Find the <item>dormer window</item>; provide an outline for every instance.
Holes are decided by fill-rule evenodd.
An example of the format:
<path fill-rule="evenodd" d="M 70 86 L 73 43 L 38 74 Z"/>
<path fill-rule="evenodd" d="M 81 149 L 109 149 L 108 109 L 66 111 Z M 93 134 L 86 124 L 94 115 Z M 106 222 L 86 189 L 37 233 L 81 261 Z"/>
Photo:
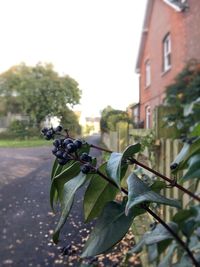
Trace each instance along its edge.
<path fill-rule="evenodd" d="M 147 60 L 145 63 L 145 87 L 149 87 L 151 83 L 151 69 L 150 60 Z"/>
<path fill-rule="evenodd" d="M 165 72 L 171 68 L 171 38 L 170 34 L 167 34 L 163 41 L 163 71 Z"/>

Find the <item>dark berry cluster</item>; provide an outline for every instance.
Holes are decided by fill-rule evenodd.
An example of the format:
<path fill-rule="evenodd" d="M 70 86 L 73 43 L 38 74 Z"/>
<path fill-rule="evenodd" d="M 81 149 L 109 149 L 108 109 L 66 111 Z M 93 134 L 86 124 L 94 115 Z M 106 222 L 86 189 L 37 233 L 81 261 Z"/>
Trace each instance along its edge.
<path fill-rule="evenodd" d="M 60 134 L 60 133 L 62 130 L 63 129 L 62 126 L 58 125 L 60 126 L 58 126 L 55 128 L 51 127 L 51 128 L 44 127 L 41 131 L 41 132 L 45 137 L 46 140 L 49 140 L 54 138 L 55 134 Z"/>
<path fill-rule="evenodd" d="M 85 152 L 81 154 L 80 158 L 81 162 L 85 162 L 84 163 L 81 167 L 81 171 L 85 174 L 89 173 L 91 170 L 92 157 L 87 153 Z"/>
<path fill-rule="evenodd" d="M 82 147 L 82 141 L 78 139 L 74 140 L 70 138 L 67 138 L 63 139 L 55 139 L 53 143 L 54 146 L 52 150 L 52 153 L 56 156 L 59 163 L 59 164 L 64 165 L 70 160 L 75 158 L 74 157 L 73 153 L 77 152 L 78 149 Z"/>
<path fill-rule="evenodd" d="M 81 153 L 79 149 L 81 149 L 83 144 L 82 140 L 77 139 L 75 140 L 69 137 L 64 138 L 56 139 L 53 142 L 53 146 L 52 153 L 56 156 L 57 160 L 60 165 L 64 165 L 70 161 L 71 160 L 76 160 L 80 162 L 82 164 L 80 170 L 85 174 L 87 174 L 92 171 L 92 158 L 89 154 L 85 152 Z M 56 128 L 50 127 L 52 128 L 43 128 L 42 131 L 41 131 L 47 140 L 54 139 L 55 136 L 61 136 L 62 126 L 57 126 Z"/>

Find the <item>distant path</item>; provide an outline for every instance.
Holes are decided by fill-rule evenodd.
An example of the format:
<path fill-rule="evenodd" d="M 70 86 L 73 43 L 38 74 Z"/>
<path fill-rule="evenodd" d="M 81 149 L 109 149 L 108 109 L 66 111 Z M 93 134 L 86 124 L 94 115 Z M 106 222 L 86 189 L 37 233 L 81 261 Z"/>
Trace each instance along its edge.
<path fill-rule="evenodd" d="M 51 154 L 51 147 L 36 148 L 0 148 L 0 246 L 0 266 L 5 267 L 26 267 L 31 266 L 35 267 L 54 266 L 76 266 L 76 261 L 77 255 L 81 250 L 86 236 L 88 235 L 90 226 L 85 226 L 82 221 L 82 207 L 83 189 L 78 192 L 72 213 L 70 214 L 69 221 L 65 226 L 61 235 L 61 241 L 57 247 L 51 243 L 52 232 L 56 225 L 56 219 L 50 209 L 49 203 L 50 173 L 53 157 Z M 64 256 L 60 253 L 61 247 L 71 245 L 73 252 L 72 256 Z M 100 138 L 98 135 L 90 136 L 88 141 L 98 145 Z M 93 150 L 93 155 L 98 156 L 102 155 L 99 151 Z"/>

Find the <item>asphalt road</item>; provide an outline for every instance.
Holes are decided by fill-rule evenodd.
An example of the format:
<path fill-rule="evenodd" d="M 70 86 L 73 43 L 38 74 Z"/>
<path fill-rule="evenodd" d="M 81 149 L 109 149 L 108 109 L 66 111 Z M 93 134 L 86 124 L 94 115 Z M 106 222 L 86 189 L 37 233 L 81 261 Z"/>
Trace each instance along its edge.
<path fill-rule="evenodd" d="M 51 147 L 42 147 L 38 148 L 0 148 L 0 229 L 1 233 L 0 244 L 0 266 L 5 267 L 26 267 L 31 266 L 35 267 L 54 266 L 77 266 L 77 258 L 82 248 L 91 226 L 83 223 L 82 207 L 83 189 L 79 190 L 76 196 L 74 207 L 64 228 L 60 237 L 61 241 L 57 246 L 53 244 L 51 238 L 57 222 L 57 217 L 51 211 L 49 204 L 50 174 L 53 157 L 51 153 Z M 88 141 L 94 144 L 98 144 L 100 137 L 97 135 L 89 138 Z M 101 153 L 98 150 L 92 151 L 93 156 L 100 157 Z M 66 248 L 63 254 L 63 248 Z"/>

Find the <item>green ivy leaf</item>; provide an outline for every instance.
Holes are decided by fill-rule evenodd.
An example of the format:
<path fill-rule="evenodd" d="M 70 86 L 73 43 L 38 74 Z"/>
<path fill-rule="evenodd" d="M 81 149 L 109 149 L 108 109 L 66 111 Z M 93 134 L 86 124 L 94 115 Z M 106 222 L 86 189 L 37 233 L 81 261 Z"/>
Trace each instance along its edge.
<path fill-rule="evenodd" d="M 55 196 L 57 195 L 62 205 L 63 192 L 63 188 L 65 183 L 74 177 L 77 176 L 80 171 L 80 164 L 79 162 L 75 162 L 73 161 L 66 165 L 63 171 L 56 175 L 53 179 L 51 184 L 50 195 L 50 204 L 53 211 L 54 209 Z M 59 169 L 59 166 L 58 167 Z"/>
<path fill-rule="evenodd" d="M 155 260 L 156 257 L 157 259 L 158 253 L 158 248 L 167 240 L 171 240 L 174 238 L 173 237 L 169 231 L 162 225 L 161 224 L 157 224 L 155 228 L 153 230 L 146 232 L 140 240 L 129 252 L 129 254 L 141 252 L 142 248 L 146 245 L 150 254 L 152 253 L 152 255 L 150 255 L 151 261 Z M 178 227 L 176 223 L 173 222 L 169 222 L 167 225 L 173 230 L 176 232 L 178 231 Z M 156 253 L 154 254 L 150 251 L 153 247 L 154 249 Z M 157 245 L 159 242 L 159 247 L 157 247 Z"/>
<path fill-rule="evenodd" d="M 180 152 L 172 163 L 171 165 L 176 164 L 178 164 L 178 166 L 171 172 L 175 173 L 179 170 L 185 169 L 187 166 L 188 161 L 192 155 L 193 156 L 195 154 L 200 152 L 200 137 L 196 139 L 192 144 L 184 143 L 184 145 Z"/>
<path fill-rule="evenodd" d="M 169 231 L 162 225 L 161 224 L 157 224 L 155 228 L 150 232 L 147 232 L 145 235 L 145 244 L 148 245 L 154 244 L 169 239 L 173 239 L 173 237 Z M 173 231 L 177 233 L 178 232 L 178 228 L 177 224 L 173 222 L 166 223 Z"/>
<path fill-rule="evenodd" d="M 190 258 L 186 255 L 183 255 L 179 261 L 177 263 L 173 264 L 173 267 L 194 267 L 193 263 Z"/>
<path fill-rule="evenodd" d="M 59 234 L 61 229 L 65 223 L 72 206 L 75 194 L 78 189 L 85 183 L 87 176 L 81 172 L 77 176 L 69 181 L 64 185 L 63 198 L 63 206 L 61 216 L 54 233 L 53 235 L 53 239 L 54 243 L 56 243 L 58 242 Z"/>
<path fill-rule="evenodd" d="M 60 165 L 57 160 L 58 159 L 55 159 L 53 165 L 51 175 L 51 180 L 53 180 L 53 178 L 58 177 L 56 178 L 60 177 L 61 174 L 61 177 L 63 173 L 65 169 L 66 169 L 71 165 L 75 162 L 74 161 L 70 161 L 66 164 L 64 165 Z"/>
<path fill-rule="evenodd" d="M 71 160 L 66 164 L 64 166 L 60 165 L 58 167 L 62 167 L 58 169 L 57 167 L 56 173 L 56 176 L 55 174 L 54 179 L 61 179 L 67 176 L 65 175 L 68 173 L 69 167 L 70 169 L 72 165 L 73 166 L 76 161 L 72 160 Z M 79 165 L 80 167 L 80 162 Z"/>
<path fill-rule="evenodd" d="M 78 162 L 73 162 L 70 166 L 63 171 L 60 175 L 55 177 L 54 180 L 54 182 L 58 192 L 58 196 L 61 203 L 62 205 L 63 197 L 63 191 L 65 183 L 67 182 L 78 175 L 80 172 L 80 163 Z"/>
<path fill-rule="evenodd" d="M 158 250 L 157 244 L 152 244 L 147 246 L 148 258 L 149 262 L 151 263 L 157 259 L 159 255 Z"/>
<path fill-rule="evenodd" d="M 152 191 L 159 193 L 162 189 L 166 188 L 166 183 L 163 181 L 155 181 L 150 187 Z"/>
<path fill-rule="evenodd" d="M 173 243 L 169 246 L 165 255 L 163 258 L 163 260 L 159 263 L 158 267 L 167 267 L 171 266 L 171 261 L 177 247 L 177 245 L 175 242 Z"/>
<path fill-rule="evenodd" d="M 56 171 L 58 167 L 59 166 L 60 166 L 58 163 L 57 159 L 55 159 L 52 167 L 51 174 L 51 181 L 53 179 L 56 173 Z"/>
<path fill-rule="evenodd" d="M 187 180 L 197 178 L 199 179 L 200 177 L 200 154 L 196 154 L 192 156 L 188 161 L 188 169 L 187 171 L 182 178 L 182 180 Z"/>
<path fill-rule="evenodd" d="M 111 179 L 111 180 L 115 182 L 118 187 L 120 188 L 120 182 L 122 178 L 121 171 L 121 167 L 122 153 L 113 152 L 110 157 L 108 161 L 106 171 L 108 175 Z M 125 167 L 125 173 L 127 168 L 128 167 Z"/>
<path fill-rule="evenodd" d="M 172 206 L 179 208 L 181 207 L 180 203 L 176 200 L 166 198 L 163 196 L 151 190 L 151 188 L 149 187 L 140 179 L 133 173 L 128 177 L 127 184 L 128 182 L 128 201 L 126 207 L 126 214 L 128 215 L 132 207 L 144 202 L 153 202 L 162 204 Z"/>
<path fill-rule="evenodd" d="M 85 193 L 84 200 L 84 213 L 85 221 L 87 222 L 99 216 L 106 203 L 113 200 L 115 197 L 118 190 L 118 189 L 98 175 L 99 174 L 93 174 L 90 182 Z M 105 163 L 99 167 L 99 171 L 101 171 L 101 173 L 106 174 L 106 163 Z"/>
<path fill-rule="evenodd" d="M 196 123 L 193 128 L 192 133 L 191 131 L 190 136 L 200 136 L 200 123 Z"/>
<path fill-rule="evenodd" d="M 110 157 L 108 161 L 106 171 L 108 175 L 116 184 L 120 189 L 120 182 L 121 180 L 124 176 L 127 170 L 128 166 L 128 165 L 125 161 L 129 158 L 133 157 L 134 154 L 139 152 L 141 150 L 141 146 L 138 142 L 137 144 L 131 145 L 125 149 L 123 153 L 121 153 L 113 152 Z"/>
<path fill-rule="evenodd" d="M 60 173 L 69 167 L 72 163 L 73 162 L 70 162 L 63 166 L 58 163 L 57 159 L 55 159 L 54 162 L 51 174 L 51 182 L 52 180 L 50 191 L 50 203 L 53 213 L 54 211 L 54 209 L 53 204 L 58 201 L 58 192 L 56 187 L 54 181 L 53 181 L 55 177 L 60 175 Z"/>
<path fill-rule="evenodd" d="M 140 143 L 136 143 L 136 144 L 128 146 L 124 151 L 122 156 L 122 160 L 125 160 L 134 156 L 134 154 L 135 154 L 141 151 L 141 145 Z"/>
<path fill-rule="evenodd" d="M 188 219 L 184 222 L 180 226 L 181 229 L 183 234 L 188 238 L 192 236 L 190 235 L 192 235 L 194 231 L 197 226 L 194 219 L 193 218 L 189 218 L 191 219 Z"/>
<path fill-rule="evenodd" d="M 54 183 L 52 182 L 51 184 L 50 193 L 50 203 L 52 211 L 54 212 L 53 202 L 54 203 L 58 201 L 58 193 Z M 55 159 L 53 165 L 51 173 L 51 182 L 52 180 L 53 181 L 54 177 L 62 171 L 63 166 L 62 166 L 58 163 L 57 159 Z"/>
<path fill-rule="evenodd" d="M 194 232 L 200 225 L 199 220 L 200 222 L 200 210 L 199 205 L 196 206 L 191 206 L 189 210 L 181 210 L 174 215 L 173 220 L 175 222 L 178 224 L 180 229 L 184 235 L 189 239 Z"/>
<path fill-rule="evenodd" d="M 200 251 L 200 242 L 199 237 L 195 236 L 197 235 L 192 235 L 194 236 L 191 236 L 189 244 L 189 247 L 191 251 L 196 251 L 196 253 L 199 249 Z"/>
<path fill-rule="evenodd" d="M 190 209 L 188 210 L 181 210 L 179 211 L 174 215 L 172 220 L 176 223 L 178 224 L 182 224 L 184 222 L 189 218 L 192 216 L 196 215 L 195 214 L 194 210 Z"/>
<path fill-rule="evenodd" d="M 130 228 L 133 218 L 140 214 L 142 210 L 135 208 L 129 216 L 126 216 L 124 212 L 124 205 L 116 202 L 109 202 L 105 207 L 102 214 L 97 221 L 97 222 L 87 241 L 83 252 L 81 257 L 88 257 L 97 255 L 105 252 L 111 248 L 121 240 Z"/>

